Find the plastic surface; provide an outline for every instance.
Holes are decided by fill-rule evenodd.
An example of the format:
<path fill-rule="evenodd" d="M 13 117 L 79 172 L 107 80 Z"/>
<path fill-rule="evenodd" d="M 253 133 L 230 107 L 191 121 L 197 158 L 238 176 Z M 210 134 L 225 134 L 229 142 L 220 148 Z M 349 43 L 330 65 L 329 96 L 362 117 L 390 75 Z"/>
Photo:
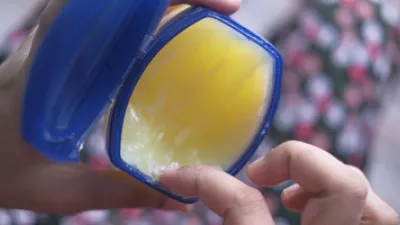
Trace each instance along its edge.
<path fill-rule="evenodd" d="M 78 151 L 86 134 L 92 125 L 109 105 L 117 93 L 127 74 L 127 70 L 130 69 L 152 38 L 152 34 L 168 4 L 168 0 L 137 0 L 133 1 L 119 0 L 69 0 L 50 27 L 37 54 L 32 66 L 27 84 L 22 114 L 22 134 L 26 141 L 46 156 L 56 161 L 69 162 L 78 160 Z"/>
<path fill-rule="evenodd" d="M 108 141 L 107 146 L 110 158 L 114 165 L 140 181 L 168 196 L 178 201 L 185 203 L 193 203 L 198 200 L 195 198 L 185 198 L 172 194 L 160 186 L 150 177 L 144 174 L 134 167 L 124 162 L 120 153 L 121 145 L 122 129 L 124 122 L 126 110 L 132 93 L 141 75 L 144 71 L 149 63 L 153 58 L 168 42 L 185 29 L 203 18 L 210 17 L 220 21 L 229 26 L 249 39 L 261 47 L 270 54 L 274 61 L 273 83 L 270 102 L 266 106 L 265 114 L 260 127 L 251 144 L 244 152 L 242 156 L 236 161 L 232 167 L 226 171 L 234 176 L 242 169 L 255 152 L 262 141 L 269 127 L 278 105 L 280 92 L 282 68 L 282 60 L 280 55 L 272 45 L 250 31 L 238 24 L 228 17 L 203 8 L 192 8 L 182 13 L 170 21 L 164 26 L 146 51 L 146 55 L 132 68 L 127 77 L 125 85 L 121 87 L 109 119 Z"/>

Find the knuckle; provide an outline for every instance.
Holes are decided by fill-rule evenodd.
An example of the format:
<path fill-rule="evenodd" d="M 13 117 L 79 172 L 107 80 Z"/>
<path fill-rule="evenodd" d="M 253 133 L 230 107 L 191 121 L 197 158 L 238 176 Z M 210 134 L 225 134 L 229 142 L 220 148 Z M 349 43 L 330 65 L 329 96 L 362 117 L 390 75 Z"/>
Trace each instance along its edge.
<path fill-rule="evenodd" d="M 194 177 L 196 182 L 195 183 L 197 184 L 201 181 L 202 177 L 206 176 L 208 172 L 209 171 L 207 167 L 203 166 L 194 166 L 192 169 L 193 177 Z"/>
<path fill-rule="evenodd" d="M 326 152 L 312 145 L 303 142 L 292 140 L 284 143 L 277 147 L 278 148 L 282 149 L 289 159 L 296 161 L 297 160 L 301 158 L 314 158 L 318 156 L 318 154 L 325 154 Z"/>
<path fill-rule="evenodd" d="M 303 155 L 311 154 L 308 148 L 302 149 L 302 151 L 298 151 L 299 147 L 300 146 L 304 145 L 304 143 L 297 141 L 293 140 L 282 143 L 278 146 L 272 151 L 268 154 L 282 155 L 285 159 L 290 161 L 295 160 Z"/>
<path fill-rule="evenodd" d="M 389 225 L 398 225 L 400 223 L 399 219 L 399 215 L 396 212 L 396 211 L 391 208 L 385 212 L 386 216 L 385 214 L 385 221 L 387 222 L 382 222 L 382 224 Z"/>
<path fill-rule="evenodd" d="M 362 171 L 355 167 L 351 166 L 347 166 L 348 180 L 349 178 L 348 185 L 348 186 L 345 191 L 348 193 L 349 197 L 355 200 L 361 201 L 366 200 L 368 195 L 369 189 L 369 185 L 368 181 Z"/>
<path fill-rule="evenodd" d="M 360 178 L 361 178 L 366 181 L 366 178 L 363 172 L 358 168 L 351 165 L 347 165 L 348 170 L 349 170 L 352 175 L 357 176 Z"/>
<path fill-rule="evenodd" d="M 193 180 L 194 189 L 193 187 L 195 193 L 198 194 L 202 192 L 204 188 L 204 185 L 202 181 L 203 181 L 210 171 L 208 170 L 210 169 L 204 166 L 195 166 L 191 168 Z"/>
<path fill-rule="evenodd" d="M 193 178 L 196 184 L 197 182 L 197 181 L 202 175 L 206 169 L 204 166 L 186 166 L 179 169 L 181 173 L 181 174 L 190 175 L 189 177 Z"/>
<path fill-rule="evenodd" d="M 252 188 L 248 186 L 245 186 L 237 190 L 234 203 L 238 208 L 240 208 L 241 212 L 246 213 L 250 213 L 254 211 L 256 209 L 265 204 L 265 201 L 263 196 L 259 190 Z"/>

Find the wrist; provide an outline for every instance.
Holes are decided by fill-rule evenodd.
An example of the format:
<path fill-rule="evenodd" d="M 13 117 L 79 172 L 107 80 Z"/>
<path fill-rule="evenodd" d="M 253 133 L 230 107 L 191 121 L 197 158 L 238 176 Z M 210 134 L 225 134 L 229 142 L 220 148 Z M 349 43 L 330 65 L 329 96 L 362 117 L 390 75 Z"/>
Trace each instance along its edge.
<path fill-rule="evenodd" d="M 20 48 L 7 59 L 0 67 L 0 92 L 4 91 L 5 87 L 15 86 L 13 84 L 24 85 L 29 67 L 30 67 L 31 59 L 34 55 L 42 40 L 45 33 L 53 20 L 57 15 L 66 2 L 65 0 L 51 0 L 46 7 L 40 16 L 38 24 L 32 31 Z"/>

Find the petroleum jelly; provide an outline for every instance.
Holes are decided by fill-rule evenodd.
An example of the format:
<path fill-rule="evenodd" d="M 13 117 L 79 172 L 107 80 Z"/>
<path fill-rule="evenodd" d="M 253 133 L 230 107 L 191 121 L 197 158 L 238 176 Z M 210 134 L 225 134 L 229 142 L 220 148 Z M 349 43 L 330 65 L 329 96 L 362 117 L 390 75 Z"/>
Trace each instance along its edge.
<path fill-rule="evenodd" d="M 177 168 L 188 165 L 209 165 L 225 170 L 238 160 L 252 141 L 255 134 L 258 130 L 269 100 L 272 69 L 273 65 L 271 58 L 265 50 L 248 40 L 243 36 L 221 22 L 211 18 L 205 18 L 185 30 L 168 43 L 153 59 L 144 72 L 132 94 L 126 114 L 122 133 L 121 156 L 126 163 L 136 167 L 142 172 L 154 178 L 165 168 Z"/>

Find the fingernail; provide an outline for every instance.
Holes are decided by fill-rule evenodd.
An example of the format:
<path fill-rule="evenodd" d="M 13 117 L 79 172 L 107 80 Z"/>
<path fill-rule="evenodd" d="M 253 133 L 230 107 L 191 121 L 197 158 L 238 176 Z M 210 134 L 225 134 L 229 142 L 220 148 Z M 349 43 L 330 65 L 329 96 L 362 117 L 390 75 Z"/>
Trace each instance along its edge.
<path fill-rule="evenodd" d="M 253 170 L 258 168 L 262 166 L 265 167 L 265 162 L 266 164 L 265 157 L 262 157 L 260 158 L 249 164 L 250 165 L 246 168 Z"/>
<path fill-rule="evenodd" d="M 299 192 L 300 186 L 296 184 L 293 185 L 283 190 L 282 195 L 283 198 L 291 198 L 297 194 Z"/>

